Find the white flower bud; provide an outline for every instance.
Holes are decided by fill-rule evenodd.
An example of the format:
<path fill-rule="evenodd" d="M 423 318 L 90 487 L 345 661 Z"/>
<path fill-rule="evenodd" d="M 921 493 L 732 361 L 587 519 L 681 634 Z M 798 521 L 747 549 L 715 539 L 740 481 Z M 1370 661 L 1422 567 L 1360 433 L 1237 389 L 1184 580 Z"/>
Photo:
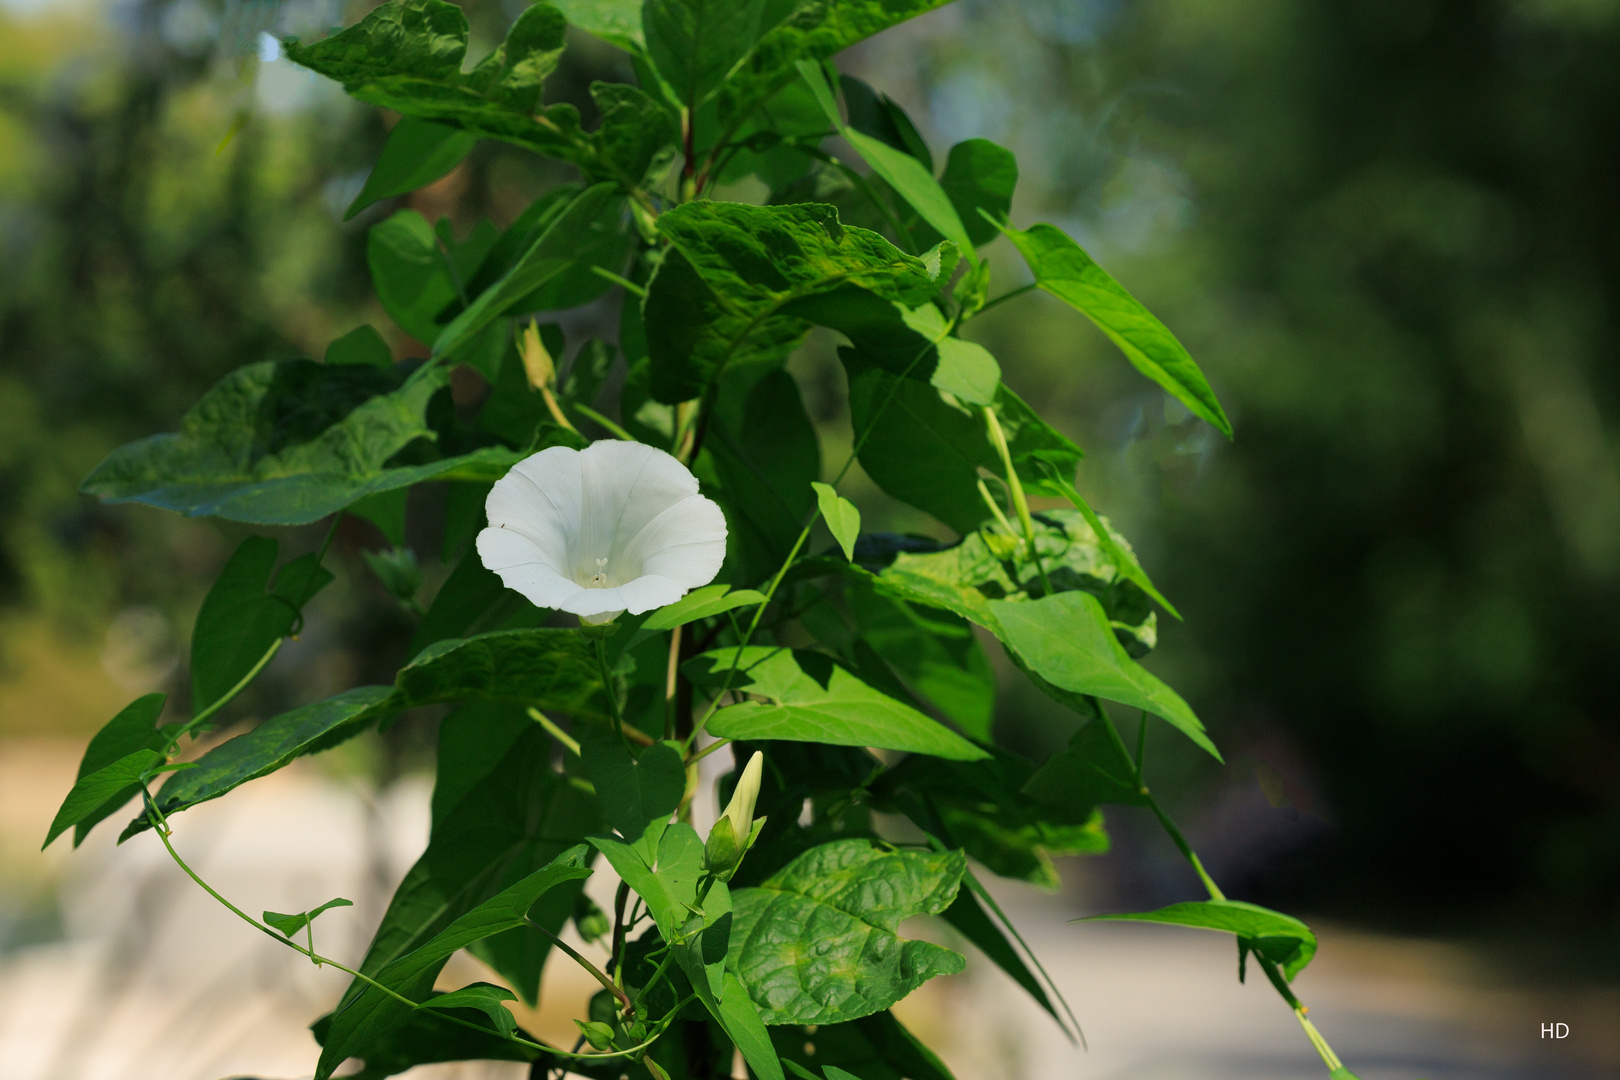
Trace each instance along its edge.
<path fill-rule="evenodd" d="M 761 784 L 763 757 L 762 752 L 756 751 L 752 756 L 742 772 L 723 816 L 730 821 L 733 834 L 739 845 L 745 845 L 752 831 L 754 811 Z"/>
<path fill-rule="evenodd" d="M 763 821 L 755 822 L 753 815 L 761 782 L 763 755 L 756 751 L 743 770 L 726 810 L 717 821 L 705 845 L 705 868 L 720 881 L 729 881 L 746 853 Z"/>
<path fill-rule="evenodd" d="M 554 361 L 545 347 L 540 336 L 537 320 L 532 320 L 524 330 L 521 340 L 520 352 L 527 380 L 533 389 L 538 390 L 551 387 L 556 382 L 556 375 Z"/>

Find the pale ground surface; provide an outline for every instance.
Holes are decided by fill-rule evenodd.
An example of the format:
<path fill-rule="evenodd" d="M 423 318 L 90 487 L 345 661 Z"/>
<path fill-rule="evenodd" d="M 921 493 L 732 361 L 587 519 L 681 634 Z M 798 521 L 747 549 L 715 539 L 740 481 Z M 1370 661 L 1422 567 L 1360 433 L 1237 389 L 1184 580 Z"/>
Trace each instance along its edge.
<path fill-rule="evenodd" d="M 228 1076 L 307 1077 L 317 1054 L 305 1026 L 332 1003 L 346 981 L 255 933 L 185 879 L 150 835 L 115 849 L 111 822 L 72 856 L 63 842 L 43 857 L 34 853 L 77 762 L 76 743 L 0 742 L 0 898 L 14 910 L 26 889 L 57 889 L 62 923 L 53 940 L 0 953 L 0 1080 L 216 1080 Z M 1071 1047 L 1037 1008 L 999 972 L 973 957 L 967 975 L 935 981 L 901 1007 L 907 1022 L 941 1051 L 961 1080 L 1286 1080 L 1326 1076 L 1297 1026 L 1263 980 L 1237 985 L 1233 943 L 1223 935 L 1126 925 L 1069 926 L 1072 901 L 1007 887 L 1002 900 L 1062 986 L 1089 1036 L 1089 1052 Z M 1620 1075 L 1620 992 L 1569 989 L 1555 995 L 1502 983 L 1477 956 L 1449 945 L 1368 935 L 1325 925 L 1320 955 L 1296 987 L 1324 1033 L 1363 1080 L 1573 1080 Z M 357 907 L 330 911 L 317 923 L 316 946 L 339 959 L 357 960 L 390 892 L 426 839 L 428 785 L 406 782 L 378 798 L 302 764 L 177 818 L 176 845 L 209 882 L 250 912 L 301 910 L 341 894 Z M 578 968 L 554 961 L 539 1012 L 519 1012 L 522 1024 L 553 1040 L 572 1039 L 570 1022 L 595 986 Z M 523 1080 L 522 1067 L 494 1063 L 423 1067 L 410 1080 Z M 477 963 L 463 957 L 452 963 L 443 986 L 481 978 Z M 1537 1035 L 1541 1021 L 1572 1025 L 1559 1053 Z M 591 891 L 607 902 L 615 882 L 599 872 Z M 19 937 L 1 923 L 0 941 Z"/>

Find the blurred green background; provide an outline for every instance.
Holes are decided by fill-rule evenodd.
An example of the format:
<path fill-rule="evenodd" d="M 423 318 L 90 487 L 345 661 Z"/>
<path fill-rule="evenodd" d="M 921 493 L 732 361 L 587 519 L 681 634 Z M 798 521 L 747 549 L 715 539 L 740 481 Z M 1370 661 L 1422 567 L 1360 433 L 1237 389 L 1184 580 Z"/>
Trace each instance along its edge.
<path fill-rule="evenodd" d="M 847 53 L 841 64 L 905 105 L 935 150 L 980 135 L 1013 148 L 1023 169 L 1014 220 L 1064 226 L 1180 335 L 1211 377 L 1239 431 L 1231 445 L 1172 406 L 1077 315 L 1036 294 L 973 324 L 1016 387 L 1088 450 L 1079 486 L 1125 530 L 1187 622 L 1165 625 L 1151 665 L 1193 702 L 1232 762 L 1224 771 L 1167 739 L 1153 747 L 1158 789 L 1177 788 L 1191 835 L 1235 895 L 1384 926 L 1465 935 L 1530 924 L 1538 935 L 1583 935 L 1593 957 L 1620 953 L 1620 340 L 1620 0 L 1017 0 L 962 0 Z M 386 132 L 381 116 L 261 48 L 260 31 L 306 33 L 359 16 L 366 4 L 237 0 L 0 1 L 0 736 L 84 738 L 135 693 L 175 682 L 197 603 L 241 532 L 139 508 L 103 508 L 76 493 L 77 481 L 115 444 L 173 427 L 183 410 L 224 371 L 257 360 L 311 354 L 362 320 L 388 329 L 399 355 L 413 348 L 369 297 L 364 232 L 388 207 L 340 222 Z M 336 548 L 350 570 L 322 600 L 326 614 L 240 706 L 244 714 L 386 676 L 411 628 L 357 558 L 378 537 L 351 521 Z M 451 177 L 409 199 L 425 215 L 505 223 L 564 170 L 487 143 Z M 1117 852 L 1095 864 L 1117 897 L 1183 899 L 1182 871 L 1141 821 L 1111 818 Z M 591 77 L 627 77 L 613 51 L 580 39 L 547 96 L 580 101 Z M 1011 691 L 998 721 L 1009 744 L 1035 750 L 1059 738 L 1040 699 Z M 833 439 L 841 436 L 837 378 L 814 348 L 795 364 Z M 465 0 L 487 43 L 521 4 Z M 995 250 L 1000 285 L 1024 281 L 1008 250 Z M 865 491 L 869 521 L 902 523 Z"/>

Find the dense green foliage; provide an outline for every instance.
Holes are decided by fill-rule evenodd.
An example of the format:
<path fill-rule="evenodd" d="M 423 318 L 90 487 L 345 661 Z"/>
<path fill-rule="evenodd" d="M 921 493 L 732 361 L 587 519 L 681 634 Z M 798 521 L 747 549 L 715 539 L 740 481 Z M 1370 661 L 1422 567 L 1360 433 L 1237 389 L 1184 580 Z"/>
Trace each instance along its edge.
<path fill-rule="evenodd" d="M 960 953 L 896 933 L 903 918 L 940 914 L 1033 994 L 1065 1030 L 1073 1021 L 1010 925 L 966 867 L 969 852 L 995 873 L 1050 884 L 1051 856 L 1103 849 L 1100 804 L 1151 806 L 1211 897 L 1136 917 L 1232 933 L 1288 1004 L 1334 1076 L 1348 1076 L 1289 988 L 1316 948 L 1302 922 L 1224 897 L 1145 783 L 1145 732 L 1155 716 L 1215 758 L 1220 756 L 1188 702 L 1138 662 L 1157 643 L 1156 590 L 1128 546 L 1073 488 L 1081 450 L 1004 385 L 995 356 L 959 333 L 977 314 L 1028 290 L 989 298 L 996 275 L 977 248 L 1007 234 L 1037 285 L 1087 315 L 1169 396 L 1229 436 L 1231 427 L 1201 371 L 1174 336 L 1060 229 L 1010 223 L 1016 158 L 981 138 L 952 153 L 942 179 L 900 107 L 835 72 L 829 56 L 928 7 L 839 0 L 791 5 L 687 0 L 528 6 L 471 69 L 467 15 L 444 0 L 389 0 L 344 31 L 284 46 L 288 58 L 401 115 L 361 195 L 402 190 L 489 138 L 568 163 L 586 179 L 541 191 L 503 230 L 484 223 L 463 236 L 404 208 L 372 225 L 366 255 L 383 311 L 427 351 L 395 360 L 384 336 L 366 326 L 333 339 L 321 360 L 254 361 L 229 372 L 185 415 L 179 431 L 119 447 L 84 482 L 89 494 L 264 528 L 332 520 L 321 549 L 278 565 L 275 540 L 247 535 L 202 602 L 191 644 L 191 718 L 157 730 L 161 701 L 142 697 L 97 736 L 46 840 L 140 800 L 123 840 L 151 829 L 183 868 L 171 838 L 182 812 L 420 706 L 455 705 L 441 727 L 429 847 L 398 889 L 345 996 L 318 1026 L 321 1080 L 355 1057 L 376 1077 L 446 1055 L 422 1025 L 465 1028 L 457 1053 L 530 1059 L 538 1071 L 704 1078 L 728 1074 L 732 1046 L 761 1080 L 786 1076 L 772 1027 L 801 1026 L 866 1044 L 866 1075 L 943 1073 L 886 1011 L 927 979 L 963 970 Z M 640 484 L 651 454 L 704 492 L 730 520 L 719 584 L 657 609 L 544 611 L 512 602 L 490 553 L 524 527 L 581 532 L 592 525 L 535 480 L 533 462 L 640 460 L 624 498 Z M 421 622 L 391 685 L 357 686 L 283 713 L 187 762 L 184 754 L 302 626 L 303 610 L 334 577 L 322 566 L 345 514 L 371 521 L 398 545 L 416 485 L 448 485 L 436 508 L 451 575 L 424 609 L 414 554 L 401 547 L 366 557 L 379 583 Z M 982 650 L 989 641 L 1082 726 L 1066 748 L 1034 762 L 997 745 L 986 720 L 996 692 Z M 816 326 L 839 333 L 855 437 L 826 483 L 820 441 L 784 363 Z M 554 944 L 603 984 L 571 1051 L 519 1033 L 503 1001 L 534 1001 Z M 567 43 L 567 10 L 628 53 L 641 86 L 592 84 L 600 122 L 590 130 L 573 104 L 540 102 Z M 857 462 L 881 489 L 958 534 L 952 541 L 860 531 L 860 512 L 837 491 Z M 557 937 L 567 920 L 601 919 L 577 900 L 599 854 L 621 879 L 605 971 Z M 618 307 L 623 379 L 606 386 L 614 355 L 537 318 L 606 295 Z M 729 746 L 740 767 L 726 811 L 706 840 L 691 824 L 700 758 Z M 312 923 L 342 897 L 302 913 L 236 914 L 316 961 Z M 448 958 L 467 948 L 508 982 L 432 992 Z M 751 172 L 771 190 L 763 205 L 720 198 L 720 182 Z M 1133 755 L 1103 699 L 1141 712 Z M 606 557 L 572 575 L 567 591 L 609 587 Z M 787 1059 L 795 1075 L 852 1076 L 838 1064 Z M 863 174 L 821 145 L 836 136 L 871 169 Z M 538 525 L 510 524 L 513 498 L 535 503 Z M 1033 511 L 1030 494 L 1063 497 L 1073 510 Z M 456 377 L 482 384 L 476 401 L 454 399 Z M 910 820 L 889 836 L 874 808 Z M 699 542 L 676 518 L 674 548 Z M 634 542 L 668 516 L 649 509 Z"/>
<path fill-rule="evenodd" d="M 1007 379 L 1091 454 L 1080 485 L 1132 533 L 1159 582 L 1187 615 L 1150 664 L 1190 699 L 1235 768 L 1221 775 L 1252 784 L 1253 757 L 1284 775 L 1288 797 L 1341 827 L 1326 862 L 1284 876 L 1204 821 L 1213 876 L 1253 899 L 1306 892 L 1313 909 L 1456 929 L 1505 899 L 1535 909 L 1537 929 L 1612 908 L 1615 822 L 1612 580 L 1604 538 L 1612 534 L 1612 248 L 1599 222 L 1613 198 L 1614 18 L 1608 5 L 1277 5 L 957 3 L 893 42 L 838 60 L 905 102 L 925 135 L 957 137 L 940 178 L 946 192 L 979 133 L 1013 146 L 1023 167 L 1018 220 L 1059 220 L 1193 347 L 1242 434 L 1230 447 L 1176 413 L 1056 300 L 1007 303 L 972 321 L 967 333 L 999 356 Z M 422 163 L 355 201 L 407 192 L 467 157 L 448 196 L 412 198 L 421 215 L 393 231 L 409 239 L 451 212 L 459 245 L 482 216 L 512 222 L 535 191 L 572 176 L 446 125 L 387 140 L 377 116 L 316 95 L 291 114 L 260 113 L 215 157 L 231 117 L 195 46 L 171 37 L 159 2 L 144 6 L 91 63 L 57 73 L 5 46 L 4 115 L 0 199 L 6 218 L 0 453 L 7 661 L 19 662 L 13 622 L 36 610 L 88 637 L 126 605 L 153 605 L 182 628 L 244 531 L 75 498 L 73 488 L 114 443 L 177 427 L 181 414 L 227 371 L 268 358 L 316 356 L 362 317 L 382 328 L 397 355 L 418 355 L 370 299 L 387 202 L 342 231 L 335 223 L 380 152 Z M 311 603 L 305 648 L 285 650 L 220 716 L 275 715 L 358 682 L 392 687 L 396 669 L 426 643 L 503 624 L 523 601 L 462 566 L 420 625 L 370 576 L 356 548 L 386 546 L 368 522 L 348 516 L 325 563 L 339 579 Z M 973 738 L 991 733 L 981 648 L 936 606 L 897 611 L 846 588 L 851 624 L 907 686 Z M 1023 823 L 1023 803 L 1004 802 L 1006 828 L 944 804 L 941 780 L 934 796 L 956 842 L 993 869 L 992 852 L 1036 868 L 1101 831 Z M 1086 746 L 1051 758 L 1020 795 L 1130 802 L 1130 753 Z M 373 1061 L 512 1055 L 522 1049 L 424 1015 Z M 631 64 L 575 34 L 546 90 L 596 124 L 590 79 L 631 77 Z M 1040 696 L 1003 685 L 994 734 L 1038 759 L 1070 735 L 1039 712 Z M 882 1077 L 872 1046 L 909 1052 L 871 1017 L 819 1042 L 816 1061 Z M 844 79 L 843 109 L 908 149 L 922 141 L 875 95 Z M 458 742 L 449 724 L 439 752 L 494 765 L 526 722 L 501 715 L 501 736 Z M 435 596 L 441 538 L 416 505 L 429 483 L 414 493 L 411 539 Z M 1214 761 L 1167 729 L 1148 740 L 1161 766 L 1217 770 Z M 858 470 L 841 485 L 873 522 L 919 524 L 871 496 Z M 838 422 L 799 371 L 808 410 L 836 467 Z M 142 748 L 152 733 L 109 731 L 89 772 Z M 388 730 L 385 776 L 424 726 L 409 716 Z M 477 42 L 499 42 L 498 4 L 469 4 Z M 493 398 L 477 423 L 504 432 L 534 411 L 524 403 L 496 418 Z M 276 532 L 289 556 L 320 544 L 316 527 Z M 353 660 L 328 674 L 309 647 L 337 642 Z M 944 917 L 993 957 L 968 924 L 966 891 Z M 186 673 L 163 720 L 189 716 Z M 785 1027 L 771 1035 L 785 1061 L 803 1048 Z M 1117 846 L 1134 842 L 1126 814 L 1109 812 Z M 1023 847 L 975 845 L 974 823 Z M 49 711 L 18 709 L 7 725 L 42 724 Z M 455 293 L 448 275 L 428 275 L 443 307 Z M 999 274 L 1017 257 L 999 243 L 988 254 Z M 444 831 L 432 857 L 453 857 L 455 829 Z M 847 206 L 845 221 L 888 226 Z M 940 239 L 908 217 L 915 240 Z"/>

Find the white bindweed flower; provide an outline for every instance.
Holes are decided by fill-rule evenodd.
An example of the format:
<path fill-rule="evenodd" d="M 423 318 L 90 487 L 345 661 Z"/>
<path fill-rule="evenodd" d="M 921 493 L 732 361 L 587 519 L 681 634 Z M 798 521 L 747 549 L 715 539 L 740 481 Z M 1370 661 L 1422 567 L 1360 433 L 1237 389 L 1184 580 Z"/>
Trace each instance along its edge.
<path fill-rule="evenodd" d="M 485 505 L 489 524 L 477 537 L 477 550 L 485 566 L 536 605 L 577 614 L 587 624 L 607 623 L 626 610 L 635 615 L 670 604 L 715 577 L 725 557 L 727 528 L 721 508 L 698 492 L 698 481 L 688 469 L 668 453 L 641 443 L 605 440 L 578 451 L 563 447 L 549 447 L 515 465 L 492 489 Z"/>

